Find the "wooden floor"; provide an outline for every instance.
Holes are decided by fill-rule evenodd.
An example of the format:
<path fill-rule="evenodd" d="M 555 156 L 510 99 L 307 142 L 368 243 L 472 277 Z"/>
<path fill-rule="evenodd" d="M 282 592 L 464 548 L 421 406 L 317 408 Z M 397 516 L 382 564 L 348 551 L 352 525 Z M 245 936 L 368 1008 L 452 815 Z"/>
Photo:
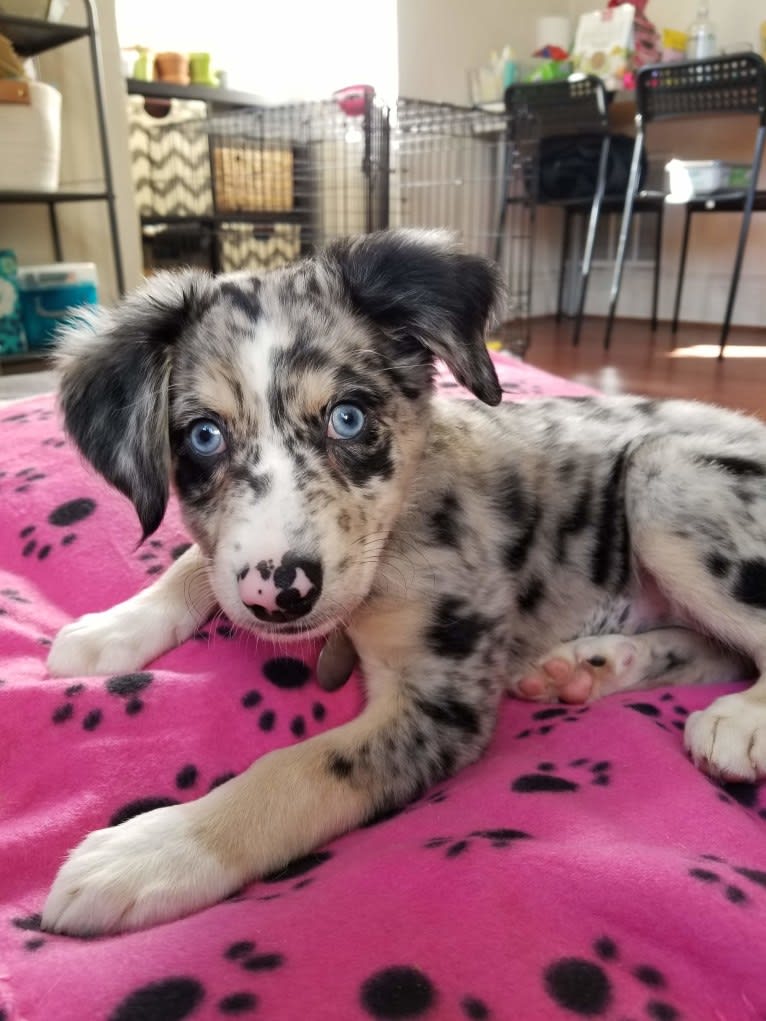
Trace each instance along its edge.
<path fill-rule="evenodd" d="M 718 360 L 718 327 L 702 325 L 680 326 L 673 351 L 669 325 L 662 323 L 654 336 L 647 321 L 621 320 L 615 325 L 610 352 L 603 351 L 604 320 L 593 318 L 584 321 L 579 348 L 571 345 L 572 322 L 567 320 L 558 325 L 551 317 L 533 321 L 530 346 L 525 360 L 532 365 L 591 386 L 605 393 L 634 393 L 660 397 L 681 397 L 698 399 L 749 412 L 766 420 L 766 329 L 732 328 L 724 359 Z"/>

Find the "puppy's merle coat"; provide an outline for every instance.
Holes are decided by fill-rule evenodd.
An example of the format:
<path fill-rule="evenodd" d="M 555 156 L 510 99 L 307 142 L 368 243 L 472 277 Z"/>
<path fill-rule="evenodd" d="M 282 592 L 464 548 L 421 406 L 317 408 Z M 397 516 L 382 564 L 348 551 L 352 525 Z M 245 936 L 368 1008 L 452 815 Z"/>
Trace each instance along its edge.
<path fill-rule="evenodd" d="M 336 244 L 315 258 L 263 277 L 214 278 L 193 272 L 162 276 L 63 341 L 61 399 L 69 432 L 88 459 L 135 504 L 146 536 L 160 524 L 172 481 L 196 544 L 148 590 L 103 613 L 89 615 L 63 629 L 50 653 L 51 672 L 67 675 L 135 670 L 187 637 L 219 605 L 239 627 L 279 640 L 346 629 L 360 655 L 369 704 L 356 721 L 263 757 L 241 775 L 194 802 L 156 810 L 87 837 L 65 863 L 44 906 L 44 927 L 74 933 L 115 931 L 167 920 L 198 909 L 428 787 L 478 757 L 492 733 L 499 697 L 509 683 L 520 696 L 581 701 L 622 687 L 731 678 L 747 668 L 738 648 L 762 671 L 766 665 L 766 429 L 755 421 L 696 403 L 624 399 L 546 400 L 497 406 L 502 395 L 482 338 L 500 290 L 496 269 L 480 258 L 460 253 L 439 235 L 403 232 Z M 761 678 L 748 692 L 726 696 L 687 720 L 686 743 L 695 761 L 714 774 L 752 780 L 766 772 L 766 682 Z M 480 401 L 441 401 L 432 394 L 433 361 L 438 355 Z"/>

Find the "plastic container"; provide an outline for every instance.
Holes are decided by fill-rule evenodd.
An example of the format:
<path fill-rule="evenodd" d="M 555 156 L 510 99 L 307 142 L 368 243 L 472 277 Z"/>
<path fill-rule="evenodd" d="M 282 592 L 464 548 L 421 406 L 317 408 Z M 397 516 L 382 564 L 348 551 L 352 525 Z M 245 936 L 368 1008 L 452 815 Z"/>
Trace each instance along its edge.
<path fill-rule="evenodd" d="M 701 161 L 685 161 L 673 159 L 666 166 L 669 200 L 673 202 L 685 202 L 692 198 L 724 191 L 743 191 L 749 186 L 752 169 L 751 164 L 740 164 L 717 160 Z"/>
<path fill-rule="evenodd" d="M 48 347 L 53 341 L 57 327 L 71 318 L 74 310 L 83 306 L 96 304 L 98 299 L 96 266 L 92 263 L 57 263 L 48 265 L 21 267 L 18 272 L 18 283 L 21 301 L 22 318 L 29 349 Z"/>
<path fill-rule="evenodd" d="M 58 188 L 59 178 L 61 131 L 61 94 L 52 86 L 39 82 L 21 83 L 28 94 L 29 102 L 0 102 L 0 137 L 2 141 L 2 158 L 0 162 L 0 190 L 10 190 L 52 192 Z"/>
<path fill-rule="evenodd" d="M 25 347 L 21 316 L 21 307 L 19 294 L 17 260 L 14 252 L 8 249 L 0 250 L 0 355 L 16 354 L 23 351 Z"/>

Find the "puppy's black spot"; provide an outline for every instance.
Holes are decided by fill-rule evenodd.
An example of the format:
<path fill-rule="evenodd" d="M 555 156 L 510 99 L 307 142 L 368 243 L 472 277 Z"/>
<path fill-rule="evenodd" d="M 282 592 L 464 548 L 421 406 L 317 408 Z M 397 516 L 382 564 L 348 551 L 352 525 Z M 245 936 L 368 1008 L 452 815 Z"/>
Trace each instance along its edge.
<path fill-rule="evenodd" d="M 192 544 L 187 542 L 188 543 L 183 543 L 176 546 L 171 549 L 171 556 L 173 560 L 178 560 L 189 548 L 190 550 Z"/>
<path fill-rule="evenodd" d="M 519 522 L 520 530 L 513 541 L 506 546 L 503 555 L 504 564 L 509 571 L 516 572 L 522 568 L 526 562 L 534 543 L 536 534 L 542 517 L 542 510 L 540 504 L 536 503 L 531 507 L 525 518 L 521 518 Z"/>
<path fill-rule="evenodd" d="M 469 656 L 474 650 L 478 641 L 487 630 L 489 622 L 481 615 L 467 611 L 461 601 L 453 597 L 444 597 L 438 604 L 430 627 L 426 634 L 426 639 L 429 649 L 437 655 L 454 659 L 463 659 Z"/>
<path fill-rule="evenodd" d="M 423 1017 L 436 1004 L 437 998 L 436 990 L 430 980 L 424 973 L 410 966 L 393 966 L 375 973 L 365 980 L 360 991 L 360 1002 L 366 1013 L 375 1019 L 397 1019 Z"/>
<path fill-rule="evenodd" d="M 258 705 L 262 700 L 262 694 L 256 690 L 251 690 L 242 697 L 241 704 L 246 708 L 252 708 Z"/>
<path fill-rule="evenodd" d="M 332 858 L 332 852 L 324 850 L 313 852 L 293 860 L 283 867 L 261 877 L 261 882 L 270 883 L 276 883 L 302 876 L 320 866 Z"/>
<path fill-rule="evenodd" d="M 325 707 L 322 703 L 316 702 L 312 704 L 312 715 L 315 721 L 322 722 L 326 715 L 326 711 Z"/>
<path fill-rule="evenodd" d="M 110 818 L 108 826 L 116 826 L 143 813 L 162 807 L 167 807 L 179 804 L 176 798 L 162 797 L 145 797 L 133 801 L 123 806 L 114 813 Z"/>
<path fill-rule="evenodd" d="M 205 990 L 197 980 L 186 977 L 171 977 L 149 984 L 130 993 L 109 1015 L 108 1021 L 182 1021 L 193 1014 L 205 998 Z"/>
<path fill-rule="evenodd" d="M 568 539 L 584 530 L 590 521 L 591 486 L 585 483 L 575 503 L 560 523 L 557 536 L 556 557 L 559 562 L 565 558 Z"/>
<path fill-rule="evenodd" d="M 337 779 L 346 779 L 354 772 L 354 763 L 352 759 L 338 752 L 333 752 L 329 755 L 328 762 L 328 769 Z"/>
<path fill-rule="evenodd" d="M 595 585 L 604 586 L 610 580 L 616 566 L 619 580 L 622 581 L 626 571 L 626 558 L 629 551 L 628 528 L 624 505 L 625 465 L 627 448 L 623 448 L 615 458 L 603 488 L 599 501 L 596 540 L 593 550 L 591 568 L 591 579 Z"/>
<path fill-rule="evenodd" d="M 766 561 L 758 559 L 743 561 L 739 567 L 738 577 L 734 587 L 733 595 L 739 602 L 762 609 L 766 609 Z"/>
<path fill-rule="evenodd" d="M 90 516 L 96 510 L 96 502 L 89 498 L 79 498 L 65 503 L 54 509 L 48 516 L 48 522 L 53 525 L 61 527 L 66 527 L 83 520 Z"/>
<path fill-rule="evenodd" d="M 519 611 L 523 614 L 533 613 L 545 594 L 545 583 L 538 577 L 532 577 L 519 592 L 517 599 L 517 604 Z"/>
<path fill-rule="evenodd" d="M 438 508 L 431 515 L 429 523 L 430 531 L 433 541 L 437 544 L 455 548 L 459 545 L 459 526 L 460 504 L 455 494 L 449 492 L 444 495 Z"/>
<path fill-rule="evenodd" d="M 762 477 L 766 474 L 766 467 L 761 464 L 750 459 L 733 456 L 713 456 L 701 455 L 699 459 L 704 463 L 724 469 L 731 474 L 739 476 Z"/>
<path fill-rule="evenodd" d="M 222 281 L 219 285 L 220 295 L 225 298 L 235 307 L 245 314 L 249 320 L 256 321 L 261 313 L 261 306 L 258 295 L 260 288 L 260 282 L 257 277 L 251 277 L 248 282 L 251 286 L 248 290 L 232 281 Z"/>
<path fill-rule="evenodd" d="M 442 698 L 422 699 L 415 699 L 416 708 L 438 724 L 453 727 L 473 735 L 478 734 L 480 730 L 480 716 L 473 707 L 453 696 L 446 696 Z"/>

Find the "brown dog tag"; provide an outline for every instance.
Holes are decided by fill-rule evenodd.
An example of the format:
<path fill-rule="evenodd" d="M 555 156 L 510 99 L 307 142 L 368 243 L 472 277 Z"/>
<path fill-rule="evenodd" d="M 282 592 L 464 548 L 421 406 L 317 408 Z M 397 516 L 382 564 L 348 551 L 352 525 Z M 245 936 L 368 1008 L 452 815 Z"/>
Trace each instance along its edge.
<path fill-rule="evenodd" d="M 344 630 L 339 630 L 329 635 L 319 655 L 316 671 L 318 683 L 325 691 L 334 691 L 343 686 L 349 678 L 357 662 L 357 652 Z"/>

